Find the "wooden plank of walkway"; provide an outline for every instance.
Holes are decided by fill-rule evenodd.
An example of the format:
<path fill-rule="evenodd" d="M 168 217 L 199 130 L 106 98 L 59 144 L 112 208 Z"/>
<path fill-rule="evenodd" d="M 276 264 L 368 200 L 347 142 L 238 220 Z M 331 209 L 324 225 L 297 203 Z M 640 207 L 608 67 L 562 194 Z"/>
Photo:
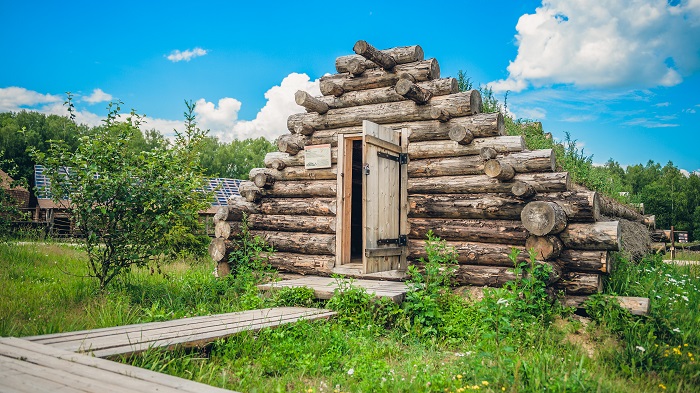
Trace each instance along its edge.
<path fill-rule="evenodd" d="M 16 338 L 0 338 L 0 391 L 29 393 L 48 392 L 81 392 L 108 393 L 149 392 L 180 393 L 184 392 L 195 393 L 218 393 L 231 391 L 168 375 L 86 355 L 79 354 Z"/>
<path fill-rule="evenodd" d="M 307 287 L 313 289 L 317 298 L 322 299 L 330 299 L 339 287 L 338 280 L 330 277 L 309 276 L 298 279 L 281 281 L 264 284 L 257 286 L 262 290 L 271 290 L 275 288 L 290 287 Z M 378 297 L 383 297 L 388 298 L 397 303 L 402 302 L 408 289 L 404 282 L 369 280 L 357 279 L 351 281 L 351 286 L 365 288 L 369 294 L 373 294 Z"/>
<path fill-rule="evenodd" d="M 303 320 L 310 320 L 328 318 L 336 313 L 325 309 L 294 307 L 280 307 L 180 319 L 162 322 L 155 322 L 81 331 L 26 337 L 22 339 L 73 352 L 88 352 L 98 357 L 103 357 L 141 352 L 151 348 L 161 347 L 170 348 L 177 345 L 192 346 L 202 345 L 247 330 L 255 330 Z"/>

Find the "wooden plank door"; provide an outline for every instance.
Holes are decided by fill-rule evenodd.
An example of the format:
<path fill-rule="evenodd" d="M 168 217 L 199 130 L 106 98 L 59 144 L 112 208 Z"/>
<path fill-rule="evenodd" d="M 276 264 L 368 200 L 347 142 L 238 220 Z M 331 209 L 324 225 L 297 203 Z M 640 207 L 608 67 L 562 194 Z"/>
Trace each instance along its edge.
<path fill-rule="evenodd" d="M 363 177 L 363 241 L 364 245 L 363 262 L 363 270 L 365 274 L 399 269 L 405 256 L 405 247 L 398 243 L 402 227 L 402 216 L 406 215 L 406 210 L 401 208 L 402 198 L 402 187 L 406 189 L 406 183 L 402 184 L 402 171 L 406 171 L 406 165 L 401 166 L 401 132 L 367 121 L 363 121 L 363 154 L 364 158 Z"/>

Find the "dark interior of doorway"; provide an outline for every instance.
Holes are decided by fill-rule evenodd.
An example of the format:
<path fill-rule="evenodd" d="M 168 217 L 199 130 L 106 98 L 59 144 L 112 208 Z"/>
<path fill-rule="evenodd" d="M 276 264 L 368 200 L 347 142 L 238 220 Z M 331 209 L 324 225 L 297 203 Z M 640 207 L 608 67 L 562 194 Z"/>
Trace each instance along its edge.
<path fill-rule="evenodd" d="M 351 261 L 362 260 L 362 207 L 362 184 L 364 177 L 363 172 L 363 155 L 362 140 L 354 140 L 352 144 L 352 182 L 351 205 L 351 242 Z"/>

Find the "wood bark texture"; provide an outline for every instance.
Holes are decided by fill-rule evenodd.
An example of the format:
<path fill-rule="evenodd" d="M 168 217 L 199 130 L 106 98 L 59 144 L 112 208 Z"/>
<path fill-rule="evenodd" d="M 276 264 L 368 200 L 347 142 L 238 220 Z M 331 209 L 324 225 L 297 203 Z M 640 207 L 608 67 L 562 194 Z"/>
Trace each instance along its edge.
<path fill-rule="evenodd" d="M 484 162 L 484 172 L 488 177 L 496 179 L 502 181 L 507 181 L 512 179 L 515 175 L 515 171 L 513 167 L 509 164 L 500 160 L 496 159 L 492 159 Z"/>
<path fill-rule="evenodd" d="M 427 105 L 417 105 L 411 101 L 400 101 L 334 109 L 329 110 L 326 114 L 322 115 L 314 113 L 300 113 L 291 115 L 287 122 L 288 129 L 293 133 L 297 124 L 305 124 L 319 130 L 361 126 L 363 121 L 367 120 L 375 123 L 382 124 L 417 121 L 435 120 L 433 109 L 443 110 L 452 117 L 470 116 L 481 112 L 481 100 L 480 93 L 476 90 L 466 92 L 434 97 Z M 286 151 L 277 142 L 281 152 Z"/>
<path fill-rule="evenodd" d="M 450 241 L 446 241 L 446 245 L 453 248 L 457 252 L 458 256 L 457 260 L 459 264 L 505 266 L 512 267 L 514 263 L 510 260 L 509 255 L 514 247 L 522 251 L 518 254 L 517 260 L 522 262 L 529 261 L 529 256 L 522 246 L 518 247 L 511 245 L 489 243 Z M 425 241 L 421 240 L 409 239 L 408 246 L 408 258 L 415 260 L 428 257 L 425 251 Z"/>
<path fill-rule="evenodd" d="M 312 96 L 307 92 L 302 90 L 298 90 L 295 94 L 295 102 L 299 105 L 304 107 L 307 111 L 311 112 L 315 112 L 321 114 L 325 114 L 329 110 L 329 106 L 324 102 Z"/>
<path fill-rule="evenodd" d="M 399 64 L 411 63 L 423 60 L 424 58 L 424 50 L 419 45 L 396 47 L 379 51 L 390 56 Z M 344 73 L 351 72 L 349 66 L 351 62 L 356 61 L 361 63 L 364 69 L 369 69 L 378 68 L 377 64 L 358 55 L 339 56 L 335 62 L 335 68 L 338 73 Z"/>
<path fill-rule="evenodd" d="M 337 187 L 337 182 L 334 180 L 319 180 L 317 181 L 277 181 L 269 190 L 268 196 L 274 198 L 298 198 L 331 197 L 336 197 Z"/>
<path fill-rule="evenodd" d="M 266 167 L 273 169 L 282 170 L 287 167 L 296 166 L 305 166 L 305 159 L 304 154 L 290 155 L 288 153 L 280 152 L 271 152 L 267 153 L 264 160 Z M 331 151 L 331 161 L 334 165 L 337 161 L 337 149 L 333 148 Z"/>
<path fill-rule="evenodd" d="M 498 180 L 490 178 L 485 175 L 479 175 L 475 176 L 448 176 L 424 178 L 410 178 L 408 182 L 408 190 L 409 194 L 423 193 L 433 193 L 437 194 L 452 193 L 508 193 L 512 187 L 512 183 L 499 182 Z M 569 183 L 568 172 L 556 172 L 552 173 L 518 174 L 514 178 L 517 180 L 526 182 L 532 185 L 537 192 L 554 192 L 567 190 Z"/>
<path fill-rule="evenodd" d="M 602 221 L 593 223 L 585 223 L 569 224 L 565 230 L 559 234 L 559 236 L 566 248 L 581 250 L 604 250 L 619 251 L 621 239 L 619 221 Z"/>
<path fill-rule="evenodd" d="M 499 137 L 477 138 L 467 145 L 461 145 L 450 140 L 442 140 L 415 142 L 408 143 L 408 152 L 411 159 L 417 159 L 474 155 L 479 155 L 483 147 L 490 147 L 501 154 L 515 152 L 521 152 L 526 149 L 524 139 L 520 136 L 497 136 Z"/>
<path fill-rule="evenodd" d="M 450 129 L 448 133 L 450 140 L 454 141 L 461 145 L 468 145 L 473 141 L 474 137 L 473 133 L 465 127 L 460 125 L 454 124 Z"/>
<path fill-rule="evenodd" d="M 565 274 L 561 280 L 555 284 L 555 288 L 559 289 L 564 291 L 566 295 L 590 295 L 602 291 L 602 279 L 601 275 L 592 273 L 570 272 Z"/>
<path fill-rule="evenodd" d="M 419 61 L 397 65 L 390 71 L 382 69 L 368 69 L 359 76 L 352 76 L 348 73 L 335 74 L 321 77 L 319 86 L 322 94 L 339 96 L 346 92 L 392 86 L 396 84 L 402 74 L 407 74 L 411 76 L 415 82 L 419 82 L 436 79 L 440 78 L 440 68 L 436 59 L 429 59 L 427 60 Z"/>
<path fill-rule="evenodd" d="M 517 181 L 512 184 L 511 193 L 516 197 L 520 199 L 526 200 L 532 198 L 537 194 L 533 186 L 525 182 Z"/>
<path fill-rule="evenodd" d="M 263 194 L 262 190 L 258 187 L 251 181 L 244 181 L 239 184 L 239 192 L 241 196 L 245 198 L 249 202 L 256 202 L 260 199 Z"/>
<path fill-rule="evenodd" d="M 392 70 L 397 64 L 396 60 L 389 54 L 380 51 L 375 48 L 364 40 L 358 40 L 353 47 L 353 51 L 357 54 L 374 63 L 386 70 Z"/>
<path fill-rule="evenodd" d="M 484 173 L 484 164 L 485 160 L 479 155 L 470 155 L 472 156 L 443 157 L 424 159 L 414 159 L 409 161 L 408 168 L 409 177 L 455 176 L 460 175 L 476 175 Z M 548 158 L 552 151 L 550 150 L 538 150 L 519 153 L 512 153 L 499 159 L 503 162 L 511 166 L 519 173 L 538 172 L 545 172 L 550 170 Z"/>
<path fill-rule="evenodd" d="M 338 97 L 332 96 L 327 96 L 317 97 L 318 100 L 326 104 L 332 109 L 337 109 L 364 105 L 385 103 L 392 102 L 405 101 L 408 99 L 397 92 L 394 86 L 348 92 Z M 415 85 L 420 89 L 427 91 L 432 96 L 440 96 L 457 93 L 459 92 L 457 80 L 453 78 L 443 78 L 416 83 Z M 404 82 L 400 79 L 397 85 Z"/>
<path fill-rule="evenodd" d="M 633 207 L 625 205 L 605 195 L 600 195 L 600 213 L 606 216 L 613 217 L 618 217 L 637 222 L 645 223 L 644 216 L 636 211 Z"/>
<path fill-rule="evenodd" d="M 527 238 L 525 246 L 527 250 L 534 250 L 535 255 L 535 259 L 544 261 L 551 260 L 558 257 L 564 248 L 562 242 L 556 236 L 552 235 L 540 236 L 531 235 Z"/>
<path fill-rule="evenodd" d="M 563 266 L 566 270 L 573 271 L 599 273 L 611 273 L 612 271 L 611 259 L 608 251 L 598 251 L 572 250 L 563 250 L 557 259 L 557 262 Z"/>
<path fill-rule="evenodd" d="M 302 135 L 296 134 L 282 134 L 277 140 L 277 144 L 279 151 L 287 153 L 291 155 L 297 155 L 301 151 L 303 151 L 306 141 Z"/>
<path fill-rule="evenodd" d="M 434 234 L 442 239 L 458 241 L 494 243 L 502 243 L 523 246 L 527 237 L 527 232 L 518 221 L 502 220 L 460 219 L 425 218 L 408 218 L 409 230 L 408 236 L 413 239 L 421 240 L 426 238 L 428 231 L 432 230 Z"/>
<path fill-rule="evenodd" d="M 563 209 L 557 204 L 553 202 L 538 201 L 534 201 L 527 204 L 521 213 L 521 220 L 525 228 L 534 235 L 539 236 L 544 236 L 550 234 L 555 234 L 562 231 L 566 228 L 568 221 L 567 217 Z"/>
<path fill-rule="evenodd" d="M 426 103 L 431 99 L 433 95 L 431 91 L 423 88 L 420 86 L 406 79 L 400 79 L 397 83 L 394 88 L 395 92 L 401 96 L 415 102 L 417 104 L 422 105 Z"/>
<path fill-rule="evenodd" d="M 302 274 L 309 274 L 327 276 L 331 275 L 331 269 L 335 262 L 335 257 L 328 255 L 311 255 L 303 253 L 275 252 L 275 253 L 262 255 L 264 259 L 273 267 L 281 271 Z"/>
<path fill-rule="evenodd" d="M 277 251 L 285 252 L 304 253 L 318 255 L 335 255 L 335 235 L 303 232 L 287 232 L 273 231 L 251 230 L 251 235 L 258 236 Z"/>
<path fill-rule="evenodd" d="M 259 211 L 264 214 L 275 215 L 283 214 L 296 215 L 325 216 L 336 216 L 336 198 L 263 198 L 260 202 L 259 207 Z"/>
<path fill-rule="evenodd" d="M 258 213 L 258 208 L 257 204 L 250 202 L 242 196 L 233 196 L 228 199 L 228 213 L 223 221 L 241 220 L 244 215 L 248 215 Z"/>

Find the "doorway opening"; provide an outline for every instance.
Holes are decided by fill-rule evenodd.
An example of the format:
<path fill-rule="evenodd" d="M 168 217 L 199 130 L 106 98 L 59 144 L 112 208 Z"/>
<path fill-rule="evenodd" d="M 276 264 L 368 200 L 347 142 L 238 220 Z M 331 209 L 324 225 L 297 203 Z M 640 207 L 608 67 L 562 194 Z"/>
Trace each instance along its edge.
<path fill-rule="evenodd" d="M 362 263 L 363 247 L 363 214 L 362 197 L 363 177 L 362 173 L 363 167 L 363 154 L 362 139 L 351 140 L 352 146 L 352 158 L 351 185 L 352 195 L 350 196 L 351 200 L 351 214 L 350 237 L 351 251 L 350 255 L 351 263 Z"/>

